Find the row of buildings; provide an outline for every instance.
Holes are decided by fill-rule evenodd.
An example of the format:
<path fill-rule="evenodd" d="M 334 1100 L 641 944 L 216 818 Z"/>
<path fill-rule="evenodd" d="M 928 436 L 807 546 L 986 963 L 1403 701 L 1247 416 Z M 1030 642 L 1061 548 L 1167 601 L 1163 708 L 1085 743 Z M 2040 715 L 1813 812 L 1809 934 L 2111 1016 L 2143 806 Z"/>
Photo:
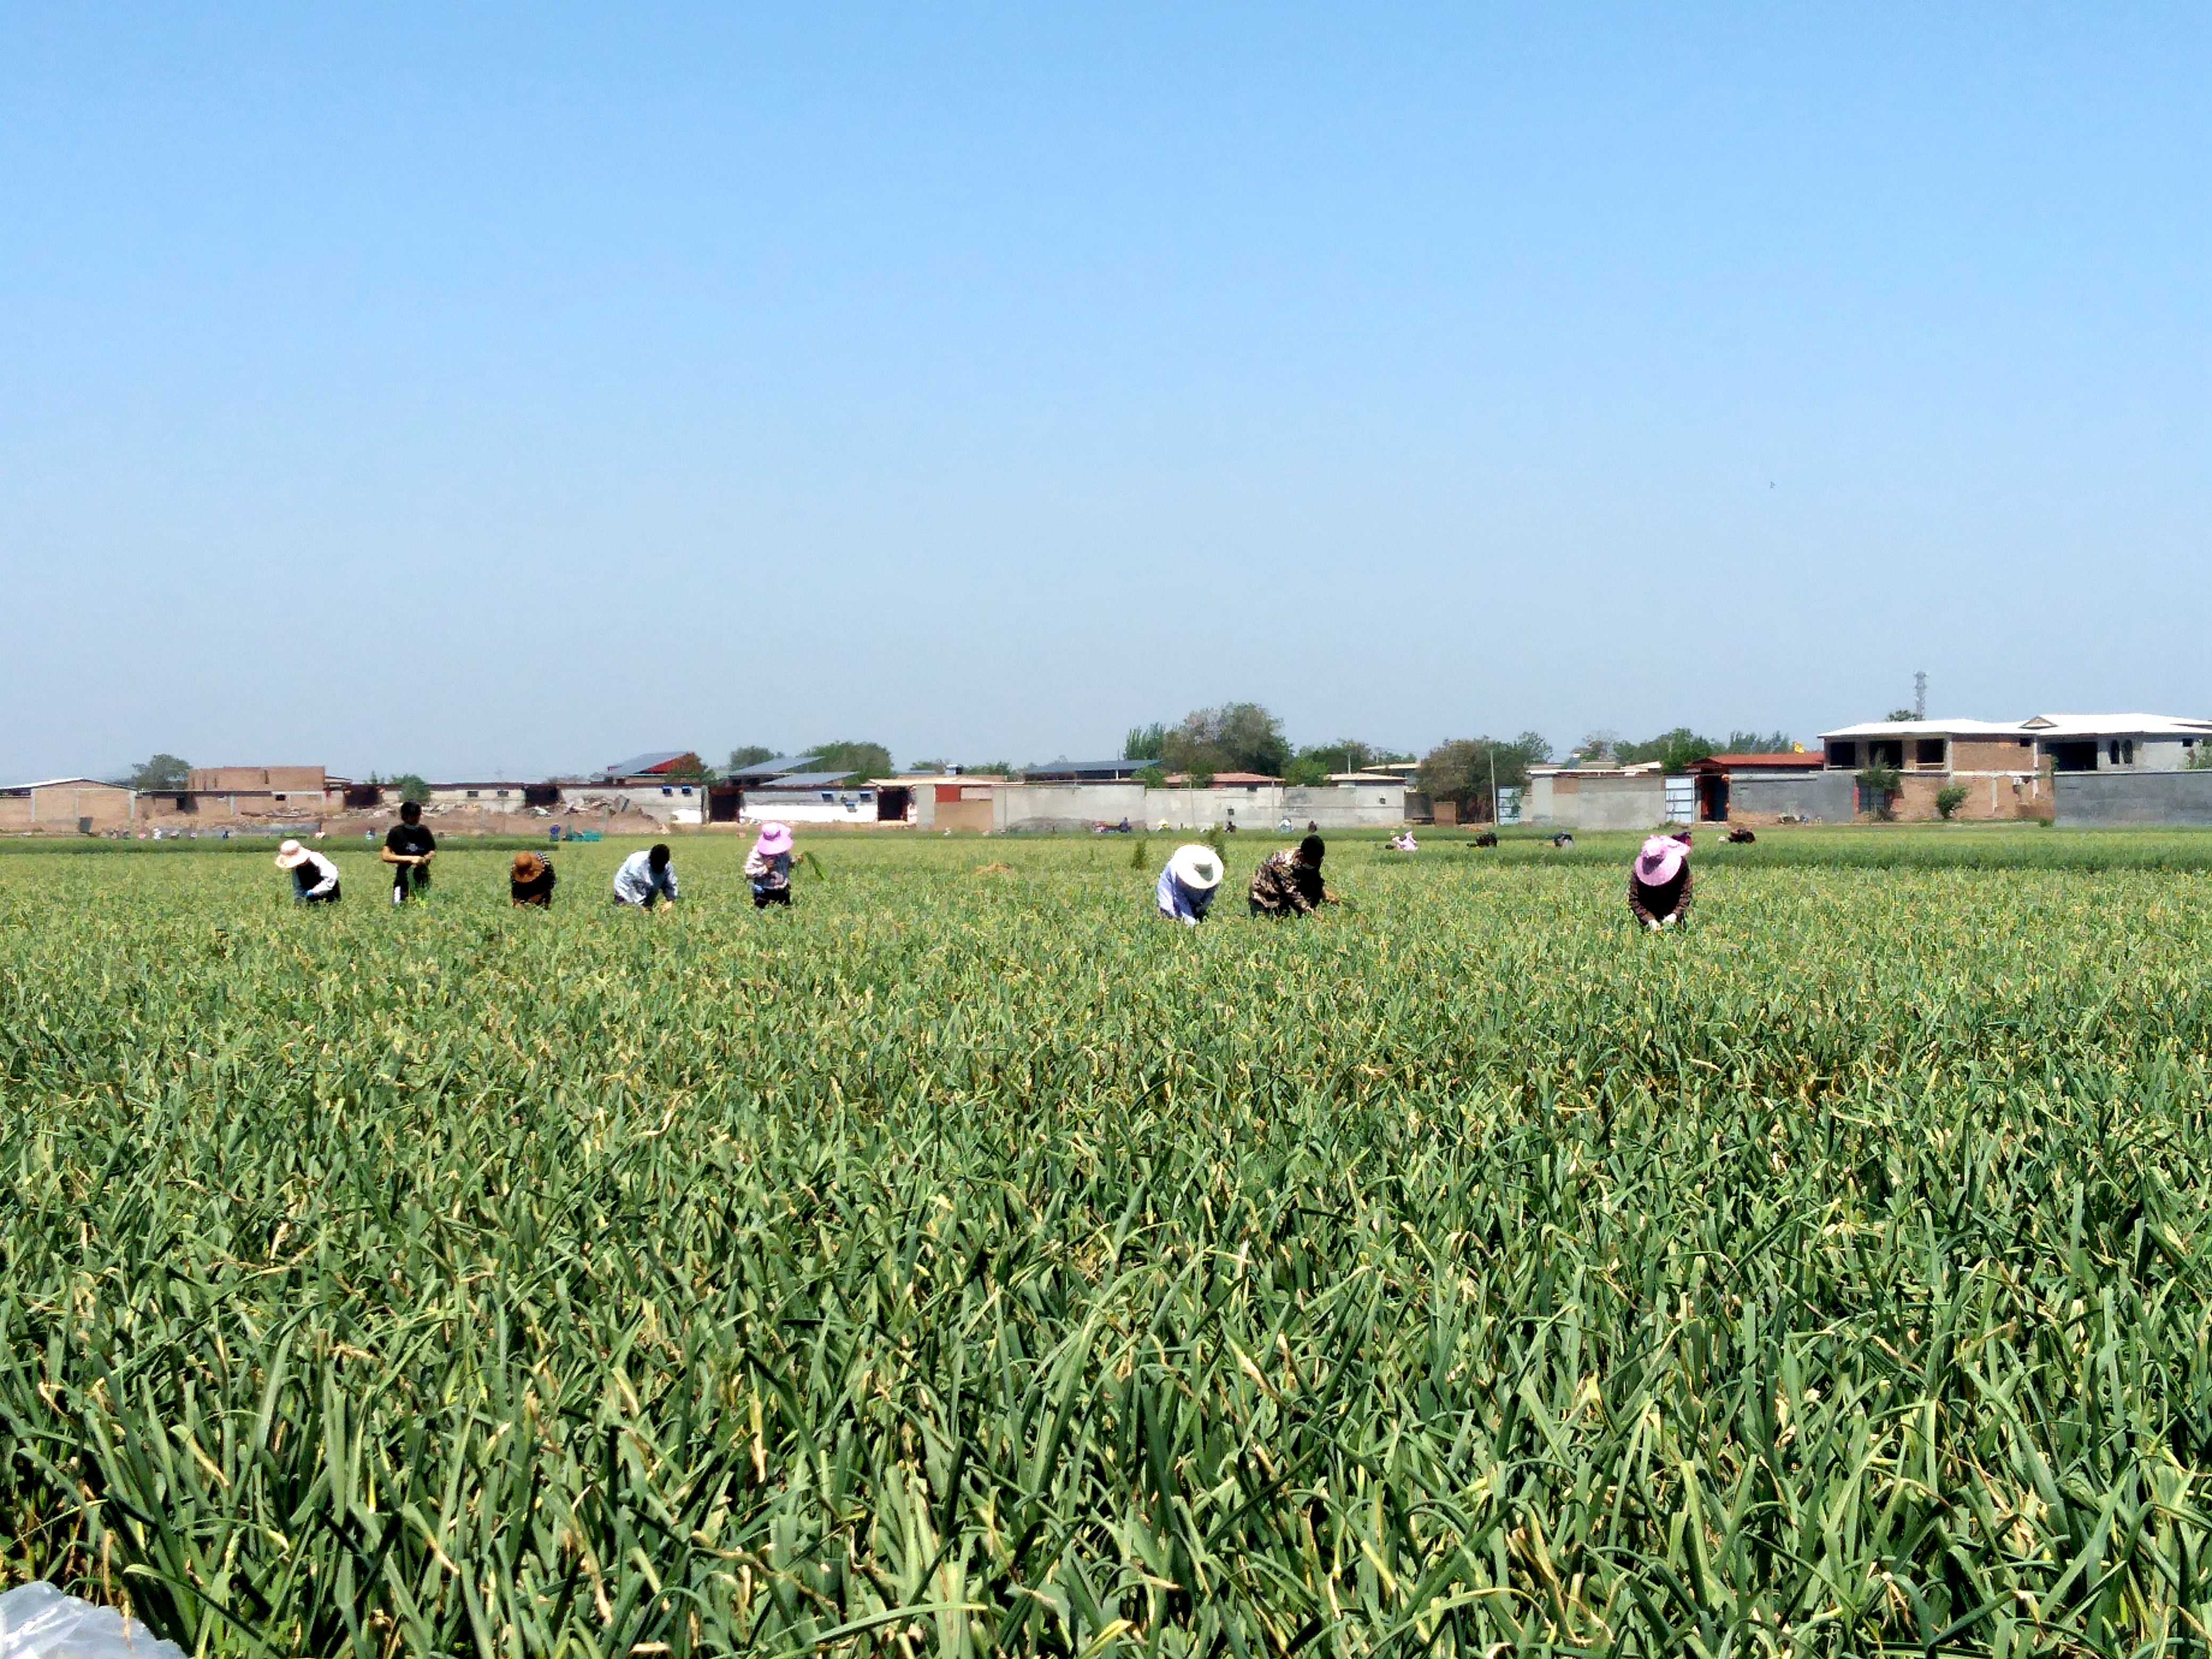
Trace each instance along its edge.
<path fill-rule="evenodd" d="M 1499 792 L 1505 817 L 1554 828 L 1639 830 L 1668 823 L 1820 823 L 1868 818 L 2050 819 L 2063 823 L 2212 823 L 2212 720 L 2129 713 L 2112 715 L 2039 714 L 2018 721 L 1919 720 L 1862 723 L 1821 734 L 1818 747 L 1777 754 L 1717 755 L 1671 775 L 1659 766 L 1533 768 L 1525 793 Z M 1302 787 L 1268 775 L 1231 773 L 1148 783 L 1145 761 L 1055 762 L 1021 774 L 907 774 L 866 779 L 823 770 L 812 757 L 781 757 L 715 774 L 691 750 L 632 756 L 582 780 L 462 781 L 429 784 L 425 805 L 435 816 L 638 818 L 672 829 L 775 819 L 811 824 L 894 823 L 939 830 L 1009 832 L 1084 830 L 1102 824 L 1194 830 L 1316 824 L 1328 830 L 1450 818 L 1449 803 L 1431 804 L 1413 788 L 1414 764 L 1386 765 Z M 319 766 L 193 769 L 183 787 L 143 790 L 88 778 L 61 778 L 0 789 L 0 833 L 124 833 L 282 827 L 393 809 L 396 785 L 333 777 Z"/>
<path fill-rule="evenodd" d="M 1007 832 L 1087 830 L 1100 825 L 1271 828 L 1285 819 L 1335 829 L 1405 823 L 1407 790 L 1405 772 L 1342 774 L 1317 787 L 1291 786 L 1281 779 L 1235 772 L 1151 787 L 1139 775 L 1144 762 L 1057 763 L 1022 774 L 911 774 L 871 779 L 821 770 L 811 757 L 787 757 L 714 774 L 691 751 L 656 751 L 616 763 L 588 778 L 553 781 L 484 780 L 430 783 L 421 799 L 433 817 L 636 818 L 673 829 L 775 820 L 815 824 L 904 824 L 928 830 Z M 397 809 L 397 785 L 337 778 L 319 767 L 194 769 L 184 787 L 147 791 L 90 778 L 59 778 L 0 789 L 0 832 L 114 834 L 217 832 L 294 826 Z"/>
<path fill-rule="evenodd" d="M 1718 755 L 1669 776 L 1656 764 L 1620 768 L 1545 768 L 1532 769 L 1523 820 L 1565 828 L 1642 828 L 1665 823 L 1832 823 L 1875 817 L 1906 820 L 2049 820 L 2065 824 L 2212 824 L 2212 720 L 2128 712 L 2107 715 L 2039 714 L 2013 722 L 1963 719 L 1869 721 L 1822 733 L 1817 748 L 1784 753 Z"/>

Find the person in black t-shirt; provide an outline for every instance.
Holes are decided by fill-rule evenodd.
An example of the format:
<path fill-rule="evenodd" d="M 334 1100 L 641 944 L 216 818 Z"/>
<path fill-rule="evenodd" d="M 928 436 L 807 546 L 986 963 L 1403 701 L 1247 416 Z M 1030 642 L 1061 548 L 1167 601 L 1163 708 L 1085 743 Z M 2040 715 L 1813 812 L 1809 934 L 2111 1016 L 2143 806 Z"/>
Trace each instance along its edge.
<path fill-rule="evenodd" d="M 421 823 L 421 805 L 410 800 L 401 806 L 401 822 L 388 831 L 380 859 L 394 867 L 393 904 L 398 904 L 426 890 L 429 878 L 429 866 L 437 848 L 434 835 Z"/>

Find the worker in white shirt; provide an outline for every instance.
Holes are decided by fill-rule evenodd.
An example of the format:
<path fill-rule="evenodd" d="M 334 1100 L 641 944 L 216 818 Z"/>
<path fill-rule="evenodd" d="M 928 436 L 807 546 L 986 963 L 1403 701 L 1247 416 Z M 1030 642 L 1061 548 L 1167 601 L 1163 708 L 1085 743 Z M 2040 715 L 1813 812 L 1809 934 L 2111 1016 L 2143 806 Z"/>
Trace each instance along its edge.
<path fill-rule="evenodd" d="M 276 867 L 289 872 L 294 878 L 295 903 L 336 903 L 341 897 L 339 871 L 333 862 L 322 854 L 307 848 L 296 840 L 283 841 L 275 860 Z"/>
<path fill-rule="evenodd" d="M 658 899 L 672 904 L 679 895 L 672 867 L 671 851 L 666 844 L 657 843 L 648 849 L 633 854 L 623 861 L 614 876 L 613 890 L 617 902 L 642 908 L 651 909 Z"/>

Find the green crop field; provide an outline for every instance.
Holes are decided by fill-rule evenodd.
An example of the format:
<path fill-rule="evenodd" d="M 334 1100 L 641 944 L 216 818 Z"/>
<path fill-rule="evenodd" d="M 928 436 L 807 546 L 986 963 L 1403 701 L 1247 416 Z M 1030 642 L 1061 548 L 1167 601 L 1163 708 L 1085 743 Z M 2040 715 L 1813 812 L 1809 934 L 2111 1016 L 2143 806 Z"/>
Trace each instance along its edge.
<path fill-rule="evenodd" d="M 208 848 L 0 856 L 0 1583 L 37 1574 L 136 1612 L 194 1652 L 271 1655 L 1108 1654 L 2201 1654 L 2212 1621 L 2211 838 L 2025 831 L 1766 835 L 1753 848 L 1700 848 L 1698 915 L 1680 936 L 1632 932 L 1622 896 L 1626 839 L 1475 853 L 1445 834 L 1410 860 L 1347 839 L 1330 859 L 1344 907 L 1289 926 L 1247 919 L 1237 890 L 1194 933 L 1148 917 L 1151 877 L 1123 839 L 806 838 L 823 857 L 789 914 L 750 909 L 735 837 L 678 844 L 687 903 L 664 920 L 606 902 L 616 842 L 563 852 L 559 908 L 520 914 L 503 902 L 503 852 L 448 852 L 430 902 L 395 915 L 368 853 L 340 851 L 349 896 L 335 912 L 295 908 L 267 858 Z"/>

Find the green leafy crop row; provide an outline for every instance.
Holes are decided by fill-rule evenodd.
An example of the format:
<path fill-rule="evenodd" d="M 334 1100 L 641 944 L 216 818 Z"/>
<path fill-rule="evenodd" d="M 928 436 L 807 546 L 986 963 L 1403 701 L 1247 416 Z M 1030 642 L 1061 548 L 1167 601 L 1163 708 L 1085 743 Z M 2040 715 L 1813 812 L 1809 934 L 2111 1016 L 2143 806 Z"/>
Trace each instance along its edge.
<path fill-rule="evenodd" d="M 1363 1653 L 2188 1652 L 2206 1644 L 2212 1346 L 2206 1121 L 2212 919 L 2198 874 L 1777 868 L 1703 860 L 1696 924 L 1680 937 L 1631 931 L 1620 867 L 1340 849 L 1330 873 L 1352 905 L 1287 926 L 1225 913 L 1194 932 L 1158 922 L 1122 842 L 837 842 L 789 914 L 751 910 L 731 841 L 679 848 L 687 902 L 664 921 L 605 901 L 614 845 L 570 851 L 550 915 L 507 908 L 498 854 L 450 852 L 428 904 L 393 913 L 364 854 L 345 853 L 346 905 L 296 911 L 275 872 L 219 856 L 0 861 L 0 1567 L 131 1606 L 190 1650 L 251 1654 Z"/>

